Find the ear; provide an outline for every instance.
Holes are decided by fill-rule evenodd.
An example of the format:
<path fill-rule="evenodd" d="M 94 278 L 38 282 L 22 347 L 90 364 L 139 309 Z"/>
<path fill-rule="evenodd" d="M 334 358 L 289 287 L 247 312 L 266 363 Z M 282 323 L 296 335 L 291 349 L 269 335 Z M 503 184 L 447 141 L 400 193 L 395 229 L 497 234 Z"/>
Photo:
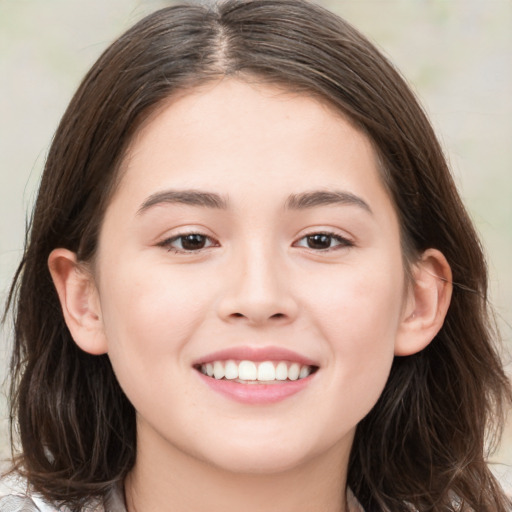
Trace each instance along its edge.
<path fill-rule="evenodd" d="M 107 343 L 102 324 L 100 303 L 97 289 L 92 276 L 85 266 L 77 262 L 76 254 L 66 249 L 59 248 L 52 251 L 48 259 L 48 265 L 60 302 L 66 324 L 76 344 L 84 351 L 94 355 L 107 353 Z"/>
<path fill-rule="evenodd" d="M 412 272 L 412 282 L 409 287 L 405 305 L 395 344 L 395 356 L 406 356 L 419 352 L 429 344 L 440 330 L 442 326 L 450 304 L 452 289 L 452 275 L 450 266 L 442 253 L 435 249 L 428 249 L 422 255 L 418 262 L 413 265 Z"/>

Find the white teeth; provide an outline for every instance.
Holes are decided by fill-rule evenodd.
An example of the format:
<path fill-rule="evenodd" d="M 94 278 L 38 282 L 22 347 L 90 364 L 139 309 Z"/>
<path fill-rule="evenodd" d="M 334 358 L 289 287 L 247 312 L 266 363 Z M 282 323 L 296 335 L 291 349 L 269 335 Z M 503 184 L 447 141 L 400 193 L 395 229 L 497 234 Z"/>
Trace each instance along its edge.
<path fill-rule="evenodd" d="M 240 380 L 257 380 L 258 371 L 255 363 L 251 361 L 241 361 L 239 365 L 238 371 L 238 375 Z"/>
<path fill-rule="evenodd" d="M 298 378 L 301 379 L 307 377 L 310 373 L 310 368 L 307 366 L 302 366 L 300 369 L 299 375 Z"/>
<path fill-rule="evenodd" d="M 257 381 L 270 381 L 275 380 L 276 375 L 276 371 L 273 362 L 263 362 L 259 364 L 257 374 Z"/>
<path fill-rule="evenodd" d="M 237 379 L 239 375 L 239 368 L 237 364 L 233 361 L 228 361 L 225 366 L 225 378 L 229 380 Z"/>
<path fill-rule="evenodd" d="M 276 375 L 276 380 L 283 381 L 287 379 L 288 377 L 288 368 L 286 363 L 284 362 L 279 362 L 276 368 L 275 377 Z"/>
<path fill-rule="evenodd" d="M 300 367 L 298 363 L 293 363 L 288 370 L 288 378 L 293 381 L 299 379 Z"/>
<path fill-rule="evenodd" d="M 221 379 L 247 381 L 255 381 L 266 382 L 291 380 L 292 381 L 308 377 L 312 373 L 313 369 L 310 365 L 301 365 L 298 363 L 289 363 L 282 361 L 277 363 L 270 361 L 265 361 L 260 363 L 256 363 L 252 361 L 245 360 L 238 362 L 231 360 L 226 361 L 217 361 L 201 365 L 198 369 L 204 374 L 219 380 Z"/>
<path fill-rule="evenodd" d="M 216 361 L 213 366 L 213 375 L 215 379 L 222 379 L 225 375 L 225 370 L 224 365 L 222 362 Z"/>

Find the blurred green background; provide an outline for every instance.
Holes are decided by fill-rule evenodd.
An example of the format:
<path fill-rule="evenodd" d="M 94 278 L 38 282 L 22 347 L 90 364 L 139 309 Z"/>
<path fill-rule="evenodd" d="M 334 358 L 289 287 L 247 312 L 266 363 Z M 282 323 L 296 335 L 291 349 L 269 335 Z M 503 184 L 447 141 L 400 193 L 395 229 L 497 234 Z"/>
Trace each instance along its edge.
<path fill-rule="evenodd" d="M 492 299 L 508 352 L 506 359 L 511 370 L 512 323 L 512 0 L 323 0 L 322 4 L 346 18 L 374 41 L 404 74 L 423 103 L 438 133 L 451 162 L 454 176 L 486 247 L 491 275 Z M 118 35 L 144 15 L 160 7 L 177 2 L 156 0 L 0 0 L 0 300 L 5 300 L 10 280 L 20 257 L 27 215 L 33 201 L 46 153 L 56 126 L 81 78 L 106 46 Z M 512 417 L 500 451 L 493 456 L 499 471 L 512 467 Z M 3 399 L 0 429 L 0 457 L 8 454 L 5 403 Z M 5 378 L 9 340 L 8 325 L 2 334 L 0 376 Z M 506 485 L 512 489 L 512 476 L 509 472 Z"/>

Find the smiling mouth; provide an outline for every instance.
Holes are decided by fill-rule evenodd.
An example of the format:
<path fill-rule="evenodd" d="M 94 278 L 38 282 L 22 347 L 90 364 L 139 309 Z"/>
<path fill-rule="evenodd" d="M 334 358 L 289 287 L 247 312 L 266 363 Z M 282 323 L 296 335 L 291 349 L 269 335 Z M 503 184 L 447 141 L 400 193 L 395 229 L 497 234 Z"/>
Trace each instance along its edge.
<path fill-rule="evenodd" d="M 301 380 L 309 376 L 318 370 L 318 366 L 308 365 L 303 365 L 295 362 L 281 361 L 268 361 L 256 362 L 248 360 L 234 361 L 236 360 L 229 360 L 225 361 L 214 361 L 207 363 L 195 365 L 195 369 L 207 376 L 217 380 L 226 380 L 246 384 L 264 384 L 286 382 Z"/>

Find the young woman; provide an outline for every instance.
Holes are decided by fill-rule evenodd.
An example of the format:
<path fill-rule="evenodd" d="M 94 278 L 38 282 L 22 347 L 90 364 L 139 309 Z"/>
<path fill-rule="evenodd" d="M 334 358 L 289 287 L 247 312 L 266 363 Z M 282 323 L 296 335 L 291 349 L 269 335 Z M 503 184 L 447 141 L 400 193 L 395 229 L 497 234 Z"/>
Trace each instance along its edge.
<path fill-rule="evenodd" d="M 12 366 L 12 411 L 22 447 L 0 502 L 1 510 L 212 511 L 453 511 L 504 512 L 510 504 L 486 466 L 486 439 L 499 431 L 512 394 L 494 344 L 488 318 L 486 269 L 477 236 L 460 201 L 438 143 L 421 108 L 397 72 L 368 41 L 338 17 L 303 0 L 229 0 L 214 7 L 187 5 L 161 10 L 141 21 L 106 50 L 85 78 L 59 125 L 44 171 L 25 254 L 13 284 L 11 302 L 15 311 L 15 347 Z"/>

